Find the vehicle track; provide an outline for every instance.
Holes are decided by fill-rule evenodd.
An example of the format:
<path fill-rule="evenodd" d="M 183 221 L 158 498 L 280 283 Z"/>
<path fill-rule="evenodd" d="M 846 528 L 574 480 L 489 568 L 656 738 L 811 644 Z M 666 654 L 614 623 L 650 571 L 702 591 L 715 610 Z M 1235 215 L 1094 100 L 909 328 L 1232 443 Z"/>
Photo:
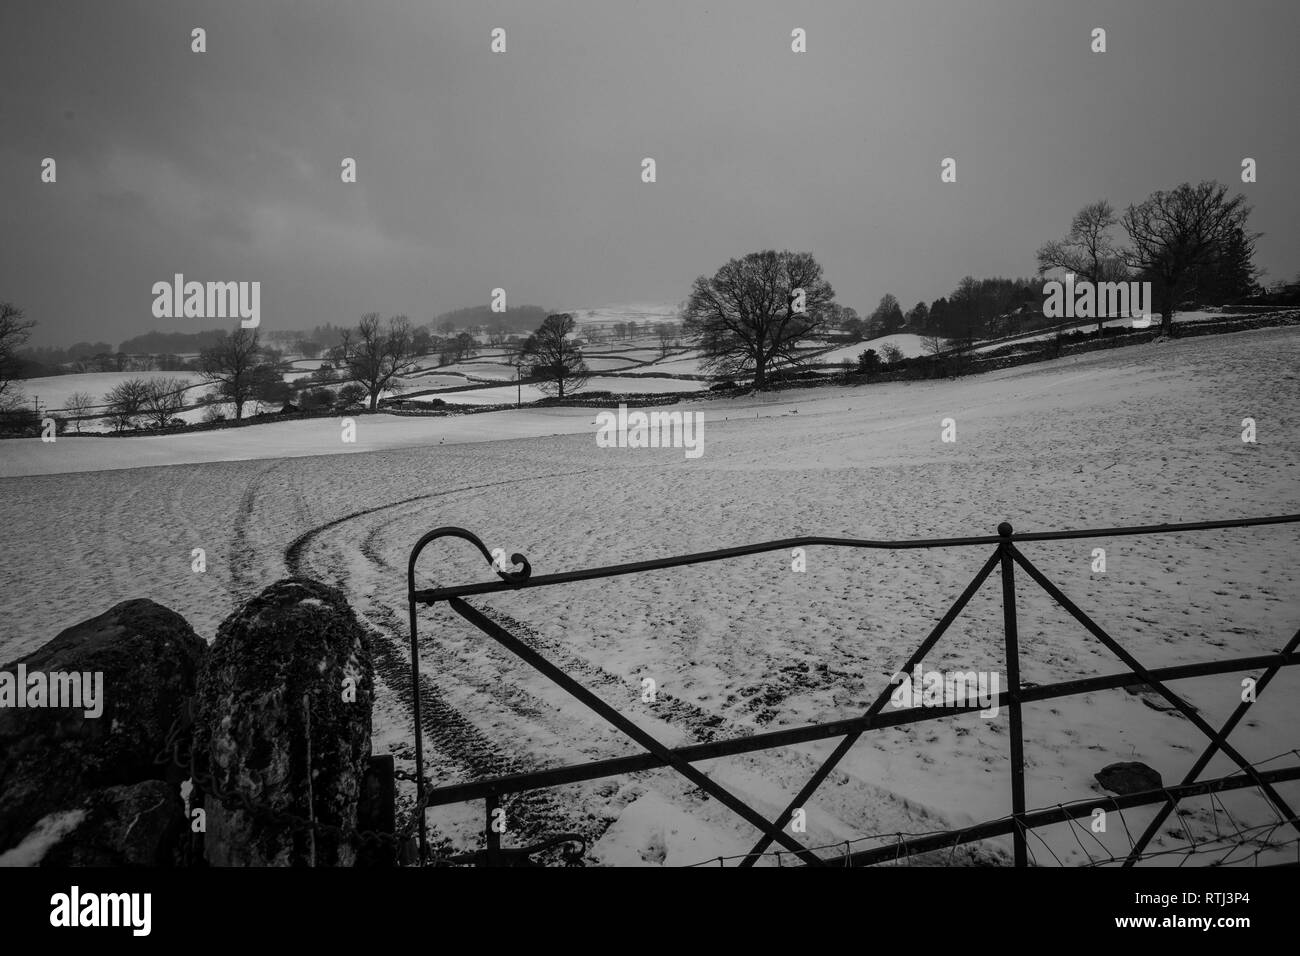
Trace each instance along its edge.
<path fill-rule="evenodd" d="M 230 569 L 228 588 L 236 604 L 245 600 L 266 584 L 256 572 L 256 556 L 258 552 L 250 540 L 250 528 L 261 488 L 265 479 L 285 463 L 284 459 L 273 459 L 255 473 L 244 489 L 234 518 L 231 541 L 227 563 Z"/>
<path fill-rule="evenodd" d="M 435 783 L 458 777 L 473 779 L 524 772 L 538 767 L 530 755 L 514 752 L 508 741 L 492 741 L 450 701 L 448 692 L 426 674 L 421 674 L 418 691 L 427 753 L 426 767 Z M 413 714 L 414 702 L 410 679 L 410 662 L 403 633 L 406 627 L 391 606 L 351 593 L 350 597 L 359 620 L 366 629 L 376 671 L 408 716 Z M 538 790 L 516 794 L 504 801 L 509 828 L 528 838 L 564 830 L 594 838 L 598 822 L 556 801 L 550 792 Z M 347 574 L 338 562 L 329 562 L 322 568 L 312 567 L 311 548 L 328 532 L 378 512 L 439 497 L 480 490 L 486 484 L 427 493 L 360 510 L 322 524 L 297 536 L 285 549 L 284 562 L 291 575 L 308 574 L 308 569 L 352 593 Z M 531 699 L 517 687 L 472 680 L 464 681 L 474 689 L 487 692 L 508 710 L 538 724 L 546 718 Z M 490 486 L 505 485 L 548 478 L 572 477 L 573 472 L 491 482 Z M 366 558 L 379 566 L 386 566 L 372 551 Z"/>
<path fill-rule="evenodd" d="M 640 696 L 640 685 L 637 679 L 615 674 L 584 657 L 574 654 L 565 644 L 545 636 L 538 630 L 499 609 L 477 606 L 479 611 L 503 626 L 528 646 L 577 679 L 594 692 L 603 687 L 618 692 L 612 696 L 624 700 Z M 741 736 L 754 730 L 729 721 L 721 715 L 711 713 L 659 689 L 654 707 L 654 716 L 686 731 L 697 742 L 707 742 L 717 738 L 720 731 L 726 730 L 729 736 Z M 361 541 L 360 550 L 371 563 L 394 572 L 398 570 L 378 549 L 376 542 L 392 525 L 402 520 L 402 516 L 396 515 L 373 526 Z M 510 684 L 509 691 L 503 690 L 500 681 L 490 681 L 481 688 L 485 693 L 509 693 L 515 698 L 534 699 Z M 421 650 L 436 650 L 429 637 L 421 640 Z M 502 649 L 499 655 L 513 661 L 514 657 Z"/>
<path fill-rule="evenodd" d="M 488 641 L 492 660 L 467 660 L 447 652 L 426 630 L 418 648 L 424 660 L 437 660 L 437 679 L 422 673 L 418 690 L 424 725 L 428 774 L 436 782 L 487 777 L 536 769 L 538 761 L 498 727 L 485 734 L 480 711 L 471 718 L 463 700 L 466 691 L 488 706 L 530 730 L 544 729 L 572 751 L 564 760 L 578 759 L 592 741 L 592 723 L 570 721 L 552 708 L 539 708 L 538 686 L 547 682 L 532 670 L 510 673 L 493 665 L 515 663 L 513 655 Z M 345 590 L 369 636 L 376 672 L 407 716 L 413 709 L 407 624 L 400 609 L 405 602 L 405 568 L 381 547 L 393 526 L 409 520 L 411 508 L 431 499 L 478 491 L 483 485 L 422 494 L 352 512 L 299 534 L 283 551 L 289 572 L 323 577 Z M 594 842 L 607 828 L 616 797 L 596 783 L 519 794 L 505 804 L 512 832 L 524 840 L 564 830 L 581 833 Z M 626 712 L 626 702 L 639 696 L 639 680 L 613 673 L 572 651 L 567 645 L 499 609 L 478 608 L 602 697 Z M 750 735 L 756 727 L 711 712 L 660 690 L 651 714 L 698 742 Z M 806 755 L 781 752 L 747 757 L 755 765 L 789 773 L 793 766 L 812 763 Z M 671 799 L 672 792 L 689 796 L 695 789 L 670 775 L 655 785 Z M 364 561 L 361 572 L 347 561 L 348 552 L 359 552 Z M 563 476 L 547 475 L 492 483 L 505 485 Z M 624 739 L 617 732 L 600 729 L 614 740 Z M 587 736 L 574 739 L 578 729 Z"/>

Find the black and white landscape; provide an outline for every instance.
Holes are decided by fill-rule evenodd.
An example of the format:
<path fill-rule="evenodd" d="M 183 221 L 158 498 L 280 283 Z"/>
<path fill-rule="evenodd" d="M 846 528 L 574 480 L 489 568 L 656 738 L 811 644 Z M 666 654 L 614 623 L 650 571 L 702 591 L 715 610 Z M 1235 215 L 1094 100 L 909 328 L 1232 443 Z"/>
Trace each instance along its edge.
<path fill-rule="evenodd" d="M 570 836 L 532 859 L 589 866 L 796 865 L 882 850 L 871 862 L 951 866 L 1256 866 L 1297 860 L 1300 675 L 1293 667 L 1300 603 L 1298 522 L 1119 535 L 1104 530 L 1300 514 L 1300 194 L 1295 187 L 1295 6 L 1284 2 L 1000 3 L 261 2 L 6 2 L 0 11 L 0 438 L 0 865 L 367 865 L 509 861 L 504 852 Z M 412 691 L 407 561 L 421 535 L 448 525 L 479 539 L 440 538 L 419 557 L 418 589 L 513 579 L 526 556 L 532 577 L 463 601 L 669 749 L 914 708 L 976 705 L 970 712 L 867 730 L 799 808 L 790 803 L 844 736 L 840 733 L 689 764 L 784 834 L 784 846 L 677 768 L 662 766 L 507 795 L 489 838 L 482 796 L 417 812 L 415 706 L 428 789 L 642 753 L 647 749 L 443 601 L 419 610 L 417 691 Z M 1002 521 L 1021 533 L 1103 529 L 1014 547 L 1107 636 L 1092 633 L 1019 566 L 1014 575 L 1020 687 L 1008 675 L 1003 569 L 997 565 L 916 671 L 940 675 L 934 698 L 911 686 L 905 664 L 996 550 Z M 698 563 L 533 587 L 547 575 L 812 536 L 873 541 L 990 537 L 980 546 L 865 548 L 800 543 Z M 1036 687 L 1131 673 L 1110 638 L 1148 672 L 1251 657 L 1253 664 L 1018 703 Z M 102 714 L 33 692 L 29 674 L 103 667 Z M 1064 805 L 1075 818 L 965 841 L 959 830 Z M 371 756 L 393 756 L 392 799 L 366 791 Z M 1185 794 L 1171 814 L 1161 789 L 1237 775 L 1222 792 Z M 955 674 L 1010 698 L 952 700 Z M 883 849 L 942 832 L 954 838 L 889 857 Z M 1201 757 L 1227 723 L 1229 744 Z"/>

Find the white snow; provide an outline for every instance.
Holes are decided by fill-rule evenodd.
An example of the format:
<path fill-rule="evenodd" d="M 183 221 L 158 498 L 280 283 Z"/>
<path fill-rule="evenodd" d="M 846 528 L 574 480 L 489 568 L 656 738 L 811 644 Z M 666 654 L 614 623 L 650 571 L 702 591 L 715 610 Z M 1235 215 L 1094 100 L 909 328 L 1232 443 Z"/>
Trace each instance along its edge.
<path fill-rule="evenodd" d="M 691 461 L 677 449 L 597 448 L 593 409 L 528 409 L 434 418 L 359 415 L 357 445 L 342 444 L 338 420 L 320 419 L 152 438 L 0 441 L 0 659 L 14 659 L 76 622 L 130 597 L 151 597 L 185 615 L 207 640 L 225 615 L 274 580 L 294 572 L 340 587 L 405 679 L 406 556 L 420 533 L 449 523 L 478 533 L 488 548 L 527 554 L 536 575 L 806 534 L 901 538 L 991 534 L 1003 519 L 1023 531 L 1300 513 L 1300 330 L 1291 327 L 1141 344 L 959 379 L 798 390 L 672 405 L 705 414 L 705 455 Z M 992 550 L 874 551 L 813 547 L 800 574 L 787 552 L 469 599 L 670 746 L 862 713 Z M 1027 556 L 1148 668 L 1275 651 L 1300 623 L 1296 525 L 1247 530 L 1022 544 Z M 936 830 L 1004 816 L 1010 807 L 1006 717 L 945 719 L 865 735 L 808 805 L 808 844 Z M 474 732 L 453 737 L 427 729 L 428 770 L 439 782 L 473 778 L 484 764 L 517 770 L 637 752 L 629 741 L 453 613 L 422 611 L 419 654 L 443 701 Z M 703 862 L 749 849 L 755 831 L 669 769 L 554 789 L 547 813 L 518 821 L 505 843 L 607 821 L 596 855 L 607 862 Z M 1190 721 L 1150 708 L 1140 695 L 1111 691 L 1025 706 L 1028 807 L 1103 796 L 1092 775 L 1110 762 L 1140 760 L 1178 781 L 1207 743 Z M 1125 668 L 1021 574 L 1016 578 L 1023 679 L 1037 684 L 1121 672 Z M 837 742 L 829 740 L 699 766 L 770 817 L 793 795 Z M 1001 588 L 991 578 L 926 661 L 926 669 L 1003 670 Z M 1264 693 L 1232 740 L 1254 762 L 1294 750 L 1300 717 L 1300 673 L 1285 668 Z M 490 580 L 493 574 L 470 545 L 452 540 L 430 547 L 419 563 L 420 586 Z M 409 712 L 381 680 L 374 739 L 410 771 Z M 1217 727 L 1240 701 L 1240 674 L 1174 684 Z M 460 848 L 476 844 L 482 804 L 430 812 L 430 821 Z M 1039 862 L 1088 862 L 1068 827 L 1050 828 L 1030 842 Z M 1128 811 L 1099 838 L 1119 855 L 1153 810 Z M 1270 820 L 1256 793 L 1246 789 L 1222 798 L 1240 823 Z M 1178 825 L 1210 837 L 1222 823 L 1200 799 Z M 1257 421 L 1258 443 L 1241 442 L 1242 418 Z M 207 549 L 207 573 L 192 573 L 192 548 Z M 957 442 L 941 442 L 943 418 L 956 419 Z M 659 688 L 655 703 L 640 702 L 644 677 Z M 1096 547 L 1106 549 L 1107 572 L 1091 571 Z M 1288 801 L 1300 800 L 1300 784 L 1279 787 Z M 1219 755 L 1205 775 L 1232 770 Z"/>
<path fill-rule="evenodd" d="M 19 844 L 0 854 L 0 867 L 30 867 L 39 865 L 49 850 L 80 824 L 87 815 L 83 808 L 49 814 L 38 821 Z"/>
<path fill-rule="evenodd" d="M 978 353 L 994 350 L 1012 344 L 1018 345 L 1043 341 L 1056 337 L 1056 330 L 1037 334 L 1031 334 L 976 347 L 973 351 Z M 1241 317 L 1234 314 L 1205 310 L 1183 312 L 1175 312 L 1173 320 L 1174 324 Z M 1107 328 L 1130 327 L 1145 328 L 1140 323 L 1147 320 L 1143 317 L 1132 316 L 1105 320 L 1102 325 Z M 1075 331 L 1094 332 L 1098 324 L 1094 321 L 1082 321 L 1077 328 L 1068 329 L 1066 333 Z M 1160 322 L 1160 315 L 1149 316 L 1150 327 L 1157 327 Z"/>
<path fill-rule="evenodd" d="M 34 397 L 38 397 L 42 406 L 52 410 L 64 409 L 71 396 L 77 392 L 89 394 L 97 405 L 103 404 L 105 395 L 120 383 L 133 379 L 172 378 L 187 380 L 193 385 L 185 394 L 186 401 L 191 402 L 214 389 L 214 385 L 200 383 L 195 373 L 147 371 L 84 373 L 34 378 L 19 382 L 29 404 Z"/>
<path fill-rule="evenodd" d="M 838 363 L 848 360 L 856 362 L 861 353 L 868 349 L 873 349 L 883 358 L 883 349 L 890 344 L 901 350 L 905 358 L 912 358 L 926 354 L 923 344 L 923 336 L 909 333 L 896 333 L 869 340 L 838 348 L 817 356 L 813 361 L 821 363 Z"/>

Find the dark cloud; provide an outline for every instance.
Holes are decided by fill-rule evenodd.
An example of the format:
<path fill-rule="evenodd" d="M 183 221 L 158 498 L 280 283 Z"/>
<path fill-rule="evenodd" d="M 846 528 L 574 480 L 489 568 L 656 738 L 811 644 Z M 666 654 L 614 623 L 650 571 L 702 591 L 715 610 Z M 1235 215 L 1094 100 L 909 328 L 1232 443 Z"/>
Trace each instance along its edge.
<path fill-rule="evenodd" d="M 814 250 L 844 303 L 866 310 L 887 290 L 907 303 L 944 294 L 965 274 L 1029 274 L 1036 245 L 1063 232 L 1077 207 L 1102 196 L 1121 206 L 1184 180 L 1234 180 L 1243 155 L 1260 160 L 1260 182 L 1247 189 L 1263 239 L 1259 259 L 1275 278 L 1294 274 L 1300 204 L 1285 165 L 1295 158 L 1294 4 L 1181 2 L 817 3 L 444 2 L 120 2 L 8 0 L 1 6 L 0 296 L 20 302 L 40 324 L 40 342 L 125 338 L 158 323 L 149 315 L 150 285 L 179 271 L 199 279 L 261 279 L 268 326 L 350 321 L 363 311 L 405 312 L 421 320 L 508 288 L 512 302 L 564 307 L 682 299 L 694 275 L 764 245 Z M 1086 44 L 1092 26 L 1108 28 L 1109 53 L 1092 55 Z M 507 28 L 509 53 L 488 53 L 489 29 Z M 43 156 L 59 160 L 58 185 L 38 182 Z M 958 158 L 958 184 L 939 183 L 938 162 Z M 339 183 L 342 157 L 358 159 L 359 183 Z M 808 54 L 788 52 L 792 27 L 808 30 Z M 208 29 L 208 53 L 189 52 L 192 27 Z M 659 182 L 639 182 L 642 157 L 657 159 Z"/>

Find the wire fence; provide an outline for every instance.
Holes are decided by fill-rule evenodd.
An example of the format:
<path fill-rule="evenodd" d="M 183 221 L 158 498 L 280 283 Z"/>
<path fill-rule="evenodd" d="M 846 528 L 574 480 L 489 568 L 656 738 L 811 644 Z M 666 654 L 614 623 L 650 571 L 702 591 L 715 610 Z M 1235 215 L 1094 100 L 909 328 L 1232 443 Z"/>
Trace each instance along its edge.
<path fill-rule="evenodd" d="M 1139 850 L 1136 861 L 1156 860 L 1167 856 L 1181 856 L 1180 866 L 1197 855 L 1210 855 L 1227 846 L 1225 854 L 1206 863 L 1215 866 L 1232 865 L 1247 859 L 1258 866 L 1259 856 L 1296 846 L 1300 863 L 1300 835 L 1281 840 L 1273 837 L 1280 829 L 1297 824 L 1295 816 L 1284 817 L 1274 809 L 1275 819 L 1265 823 L 1241 825 L 1216 791 L 1206 794 L 1211 804 L 1214 833 L 1196 837 L 1180 813 L 1178 818 L 1185 840 L 1167 848 Z M 1028 812 L 1028 816 L 1055 814 L 1062 817 L 1080 852 L 1088 859 L 1080 866 L 1093 867 L 1128 863 L 1139 846 L 1124 814 L 1126 807 L 1105 795 L 1064 804 L 1060 803 Z M 867 866 L 854 854 L 862 850 L 875 850 L 871 864 L 913 865 L 920 854 L 908 851 L 909 841 L 940 838 L 950 842 L 947 850 L 925 850 L 926 861 L 956 866 L 960 848 L 972 846 L 962 840 L 965 830 L 933 830 L 925 831 L 895 831 L 876 833 L 810 847 L 815 852 L 827 851 L 836 855 L 827 861 L 828 866 Z M 1091 827 L 1080 823 L 1080 816 L 1090 816 L 1099 807 L 1118 817 L 1127 848 L 1123 855 L 1114 854 Z M 1026 827 L 1024 832 L 1041 844 L 1042 859 L 1031 842 L 1028 849 L 1031 866 L 1043 866 L 1048 856 L 1059 866 L 1068 865 L 1041 835 L 1041 828 Z M 686 866 L 691 867 L 738 865 L 753 858 L 753 854 L 737 854 L 706 858 Z M 792 852 L 785 850 L 769 850 L 759 855 L 759 862 L 780 866 L 794 863 Z M 1257 770 L 1288 756 L 1300 760 L 1300 750 L 1293 749 L 1251 764 Z M 1176 800 L 1179 794 L 1171 788 L 1158 788 L 1147 794 L 1157 799 Z M 1004 826 L 1009 831 L 1014 828 L 1014 817 L 1008 815 L 980 825 Z M 1229 859 L 1232 852 L 1250 847 L 1249 854 L 1238 860 Z M 1232 827 L 1226 832 L 1220 824 L 1220 816 Z M 1300 780 L 1300 765 L 1289 768 Z"/>

